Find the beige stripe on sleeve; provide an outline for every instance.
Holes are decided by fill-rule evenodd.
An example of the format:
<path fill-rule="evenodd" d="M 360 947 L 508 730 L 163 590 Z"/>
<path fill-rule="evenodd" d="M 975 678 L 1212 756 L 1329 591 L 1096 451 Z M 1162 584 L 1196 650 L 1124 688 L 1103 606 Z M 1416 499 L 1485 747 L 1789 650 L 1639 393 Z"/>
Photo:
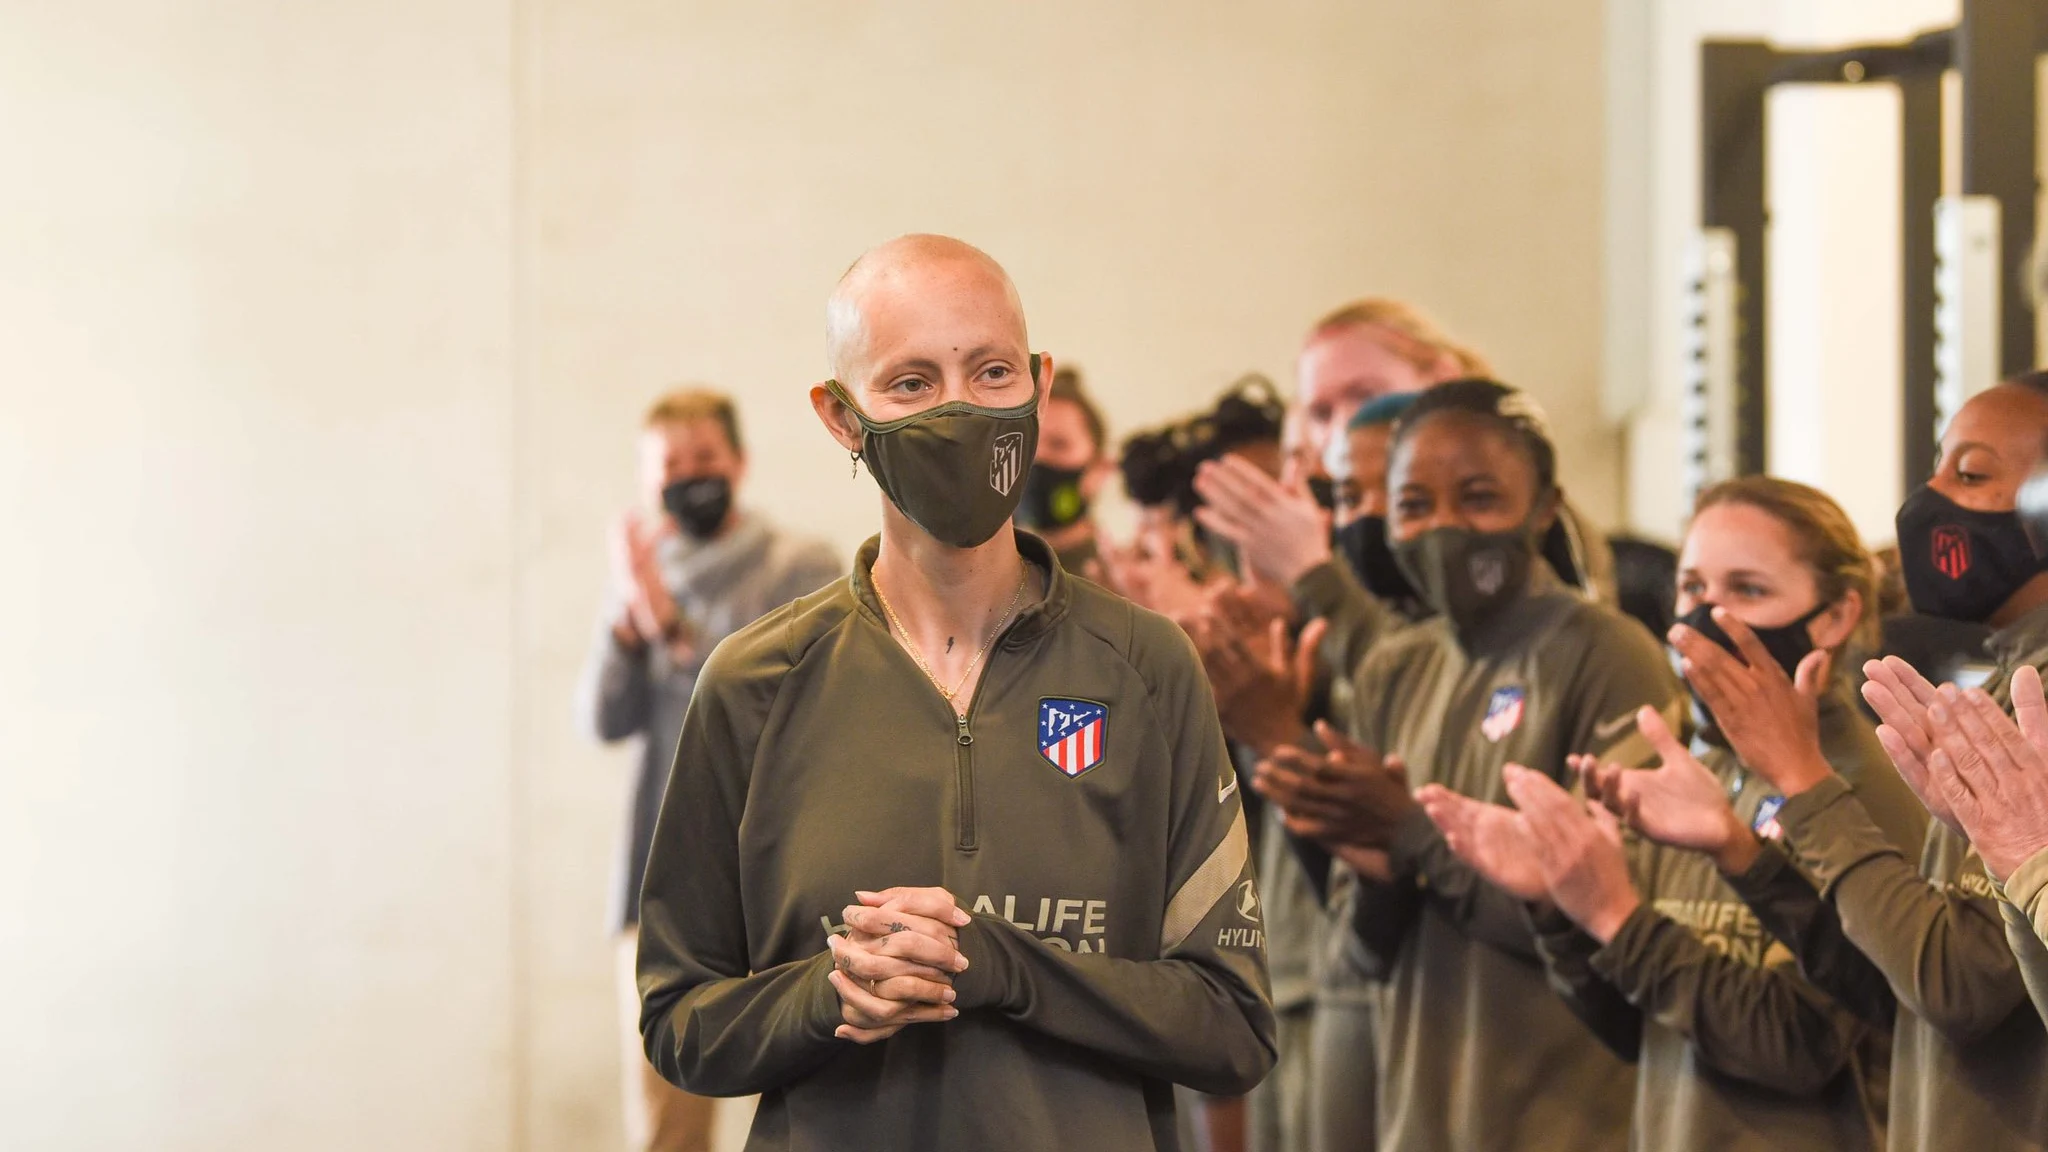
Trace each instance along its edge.
<path fill-rule="evenodd" d="M 2031 920 L 2037 935 L 2048 943 L 2048 849 L 2035 854 L 2016 868 L 2004 887 L 2008 901 L 2013 904 Z"/>
<path fill-rule="evenodd" d="M 1181 947 L 1220 899 L 1228 893 L 1245 868 L 1249 854 L 1248 836 L 1243 812 L 1240 808 L 1225 836 L 1168 902 L 1162 926 L 1160 954 L 1167 955 Z"/>

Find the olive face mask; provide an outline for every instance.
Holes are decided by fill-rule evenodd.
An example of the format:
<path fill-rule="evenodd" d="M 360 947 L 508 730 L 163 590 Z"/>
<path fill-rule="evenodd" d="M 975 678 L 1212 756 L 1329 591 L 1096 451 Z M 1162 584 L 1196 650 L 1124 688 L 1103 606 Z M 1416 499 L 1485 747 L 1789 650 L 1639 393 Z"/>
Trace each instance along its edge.
<path fill-rule="evenodd" d="M 837 381 L 827 382 L 827 390 L 856 417 L 863 430 L 862 455 L 882 492 L 909 520 L 941 542 L 957 548 L 972 548 L 988 541 L 1012 517 L 1023 494 L 1023 481 L 1036 453 L 1038 431 L 1037 408 L 1038 355 L 1030 357 L 1031 397 L 1024 404 L 998 410 L 956 400 L 889 422 L 872 422 Z"/>
<path fill-rule="evenodd" d="M 1462 630 L 1479 626 L 1524 592 L 1536 554 L 1531 529 L 1526 525 L 1508 531 L 1480 532 L 1462 527 L 1442 527 L 1429 530 L 1410 540 L 1390 543 L 1399 571 L 1423 601 Z"/>

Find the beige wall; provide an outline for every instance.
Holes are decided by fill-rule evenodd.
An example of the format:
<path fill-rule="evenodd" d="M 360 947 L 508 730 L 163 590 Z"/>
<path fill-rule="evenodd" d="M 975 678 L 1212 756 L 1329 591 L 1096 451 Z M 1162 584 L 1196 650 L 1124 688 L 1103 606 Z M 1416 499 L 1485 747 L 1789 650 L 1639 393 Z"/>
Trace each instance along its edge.
<path fill-rule="evenodd" d="M 1317 311 L 1365 291 L 1412 295 L 1546 399 L 1561 430 L 1567 483 L 1596 516 L 1618 512 L 1616 439 L 1598 415 L 1602 98 L 1600 4 L 1467 0 L 1430 4 L 710 5 L 541 0 L 320 7 L 239 3 L 175 12 L 133 0 L 9 12 L 0 46 L 0 126 L 26 179 L 0 180 L 1 569 L 0 796 L 0 1124 L 35 1148 L 603 1148 L 616 1131 L 610 968 L 601 917 L 627 758 L 570 730 L 568 700 L 602 578 L 602 525 L 630 496 L 631 422 L 653 391 L 687 377 L 735 389 L 750 427 L 756 503 L 850 548 L 874 523 L 873 493 L 818 431 L 801 395 L 821 373 L 821 303 L 839 269 L 868 244 L 909 229 L 949 230 L 985 245 L 1017 273 L 1039 346 L 1085 366 L 1121 429 L 1195 406 L 1247 367 L 1288 380 L 1294 339 Z"/>
<path fill-rule="evenodd" d="M 512 825 L 516 691 L 511 288 L 509 12 L 482 0 L 418 0 L 403 6 L 211 4 L 8 5 L 0 38 L 0 392 L 0 1108 L 0 1146 L 23 1149 L 500 1149 L 516 1124 Z"/>

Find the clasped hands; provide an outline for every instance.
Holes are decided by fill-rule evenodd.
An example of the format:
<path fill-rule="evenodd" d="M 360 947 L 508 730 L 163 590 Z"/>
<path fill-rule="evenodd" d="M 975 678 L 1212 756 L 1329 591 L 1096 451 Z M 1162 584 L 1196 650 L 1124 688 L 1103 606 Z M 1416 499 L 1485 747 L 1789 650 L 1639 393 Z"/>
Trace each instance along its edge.
<path fill-rule="evenodd" d="M 972 920 L 944 888 L 898 888 L 877 892 L 856 892 L 857 903 L 843 910 L 846 935 L 829 935 L 826 942 L 834 960 L 829 979 L 841 1002 L 842 1023 L 834 1030 L 836 1037 L 868 1045 L 889 1038 L 910 1024 L 949 1020 L 958 1016 L 953 979 L 968 968 L 968 960 L 959 948 L 958 931 Z"/>

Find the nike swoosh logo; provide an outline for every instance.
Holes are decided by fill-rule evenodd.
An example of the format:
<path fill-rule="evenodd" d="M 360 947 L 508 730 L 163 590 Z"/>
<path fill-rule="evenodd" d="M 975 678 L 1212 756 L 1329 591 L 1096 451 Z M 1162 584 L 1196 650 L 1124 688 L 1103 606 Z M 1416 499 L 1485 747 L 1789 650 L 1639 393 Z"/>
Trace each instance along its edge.
<path fill-rule="evenodd" d="M 1238 780 L 1233 773 L 1226 778 L 1225 782 L 1219 785 L 1218 798 L 1219 805 L 1230 798 L 1238 790 Z"/>
<path fill-rule="evenodd" d="M 1604 743 L 1621 736 L 1624 732 L 1633 730 L 1635 726 L 1635 713 L 1632 711 L 1613 720 L 1596 725 L 1593 733 L 1595 740 Z"/>

